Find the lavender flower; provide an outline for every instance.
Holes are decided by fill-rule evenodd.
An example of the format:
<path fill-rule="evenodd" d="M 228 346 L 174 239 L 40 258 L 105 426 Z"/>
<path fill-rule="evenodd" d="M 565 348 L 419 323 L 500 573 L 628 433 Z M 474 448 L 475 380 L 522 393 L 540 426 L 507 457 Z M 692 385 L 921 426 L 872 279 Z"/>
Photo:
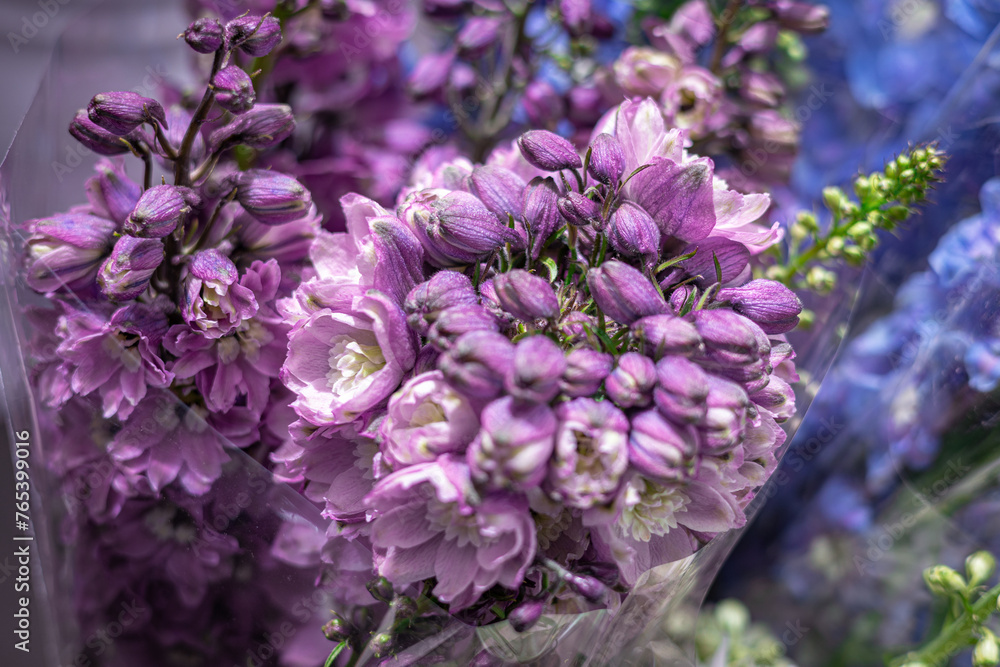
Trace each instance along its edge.
<path fill-rule="evenodd" d="M 92 122 L 118 137 L 127 135 L 144 123 L 158 122 L 163 128 L 167 126 L 165 112 L 159 102 L 130 91 L 101 93 L 93 97 L 88 107 L 88 117 Z"/>
<path fill-rule="evenodd" d="M 483 592 L 497 584 L 512 589 L 519 587 L 535 554 L 536 542 L 533 522 L 523 497 L 503 494 L 492 494 L 483 498 L 473 507 L 474 494 L 467 466 L 444 455 L 435 462 L 412 465 L 381 480 L 364 501 L 377 514 L 372 526 L 372 543 L 384 556 L 378 567 L 379 573 L 398 587 L 435 577 L 437 582 L 433 592 L 435 597 L 448 604 L 451 610 L 458 611 L 475 603 Z"/>
<path fill-rule="evenodd" d="M 257 311 L 258 305 L 253 293 L 239 278 L 235 264 L 217 249 L 200 251 L 193 258 L 188 268 L 189 275 L 185 287 L 185 298 L 181 310 L 184 320 L 207 337 L 216 338 L 229 334 L 245 320 L 251 318 Z"/>
<path fill-rule="evenodd" d="M 91 283 L 102 260 L 111 249 L 115 223 L 106 219 L 84 214 L 65 214 L 50 218 L 28 221 L 27 226 L 31 234 L 26 243 L 28 251 L 26 271 L 26 279 L 30 287 L 40 292 L 53 292 L 63 289 L 75 290 L 85 287 Z"/>
<path fill-rule="evenodd" d="M 104 295 L 114 301 L 126 301 L 136 298 L 147 290 L 151 276 L 164 260 L 164 249 L 162 241 L 158 239 L 140 239 L 129 236 L 121 236 L 117 242 L 111 254 L 102 266 L 98 275 L 98 282 Z"/>
<path fill-rule="evenodd" d="M 497 399 L 485 407 L 480 416 L 482 428 L 468 450 L 467 458 L 474 477 L 485 481 L 494 488 L 512 487 L 518 489 L 527 489 L 538 486 L 546 475 L 545 463 L 553 452 L 557 421 L 554 412 L 546 405 L 516 403 L 512 397 Z"/>
<path fill-rule="evenodd" d="M 622 412 L 605 401 L 601 402 L 588 398 L 578 398 L 558 406 L 556 413 L 559 423 L 547 484 L 550 494 L 557 500 L 575 508 L 584 509 L 611 500 L 628 465 L 629 457 L 627 449 L 629 422 Z"/>

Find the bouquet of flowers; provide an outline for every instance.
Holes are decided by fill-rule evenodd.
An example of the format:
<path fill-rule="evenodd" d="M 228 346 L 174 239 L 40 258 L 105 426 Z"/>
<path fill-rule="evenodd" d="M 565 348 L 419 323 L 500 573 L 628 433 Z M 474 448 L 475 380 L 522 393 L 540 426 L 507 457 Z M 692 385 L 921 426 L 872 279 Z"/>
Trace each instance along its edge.
<path fill-rule="evenodd" d="M 666 581 L 680 595 L 697 551 L 746 524 L 750 504 L 776 467 L 796 408 L 796 353 L 787 337 L 804 311 L 794 288 L 830 292 L 838 259 L 861 263 L 882 230 L 900 224 L 938 178 L 943 156 L 935 147 L 916 148 L 855 183 L 857 202 L 835 187 L 824 193 L 830 224 L 803 213 L 789 229 L 763 222 L 771 207 L 770 194 L 750 190 L 786 178 L 796 127 L 775 111 L 783 94 L 779 79 L 755 72 L 779 29 L 819 29 L 826 15 L 795 3 L 763 3 L 709 31 L 707 5 L 691 2 L 669 20 L 647 16 L 653 46 L 628 49 L 607 68 L 595 56 L 587 83 L 572 82 L 566 97 L 591 110 L 551 124 L 563 99 L 548 81 L 526 70 L 518 39 L 533 32 L 534 8 L 496 3 L 428 3 L 439 21 L 461 15 L 453 51 L 424 55 L 407 81 L 419 100 L 467 90 L 479 65 L 504 78 L 466 131 L 468 145 L 427 146 L 418 132 L 419 155 L 398 187 L 338 196 L 339 214 L 322 215 L 314 200 L 330 203 L 329 173 L 303 166 L 348 142 L 344 121 L 330 144 L 323 105 L 345 102 L 303 59 L 330 59 L 329 20 L 370 27 L 389 5 L 312 2 L 258 14 L 198 18 L 182 34 L 188 46 L 212 61 L 196 95 L 167 89 L 160 100 L 132 91 L 99 92 L 69 125 L 74 138 L 102 157 L 86 187 L 87 204 L 23 223 L 23 282 L 48 302 L 26 308 L 33 338 L 24 347 L 41 413 L 46 465 L 69 506 L 59 543 L 72 546 L 74 604 L 84 637 L 108 637 L 107 622 L 131 597 L 143 611 L 123 637 L 90 642 L 80 657 L 108 664 L 220 664 L 501 664 L 506 660 L 622 662 L 607 649 L 624 645 L 662 615 L 671 598 L 656 599 Z M 588 3 L 563 2 L 556 8 L 569 43 L 539 50 L 554 62 L 616 32 Z M 715 172 L 738 174 L 762 141 L 775 159 L 731 185 Z M 384 54 L 358 65 L 363 72 L 391 69 Z M 141 159 L 142 179 L 130 178 L 122 156 Z M 295 126 L 299 103 L 306 109 L 307 137 Z M 611 89 L 626 93 L 625 101 L 601 105 Z M 505 39 L 505 19 L 515 19 L 516 41 Z"/>

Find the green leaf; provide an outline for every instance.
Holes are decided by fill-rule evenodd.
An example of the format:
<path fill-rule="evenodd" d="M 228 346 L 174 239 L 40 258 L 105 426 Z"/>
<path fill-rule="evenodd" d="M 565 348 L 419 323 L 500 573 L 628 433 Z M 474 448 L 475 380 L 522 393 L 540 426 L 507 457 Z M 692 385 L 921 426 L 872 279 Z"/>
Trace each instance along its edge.
<path fill-rule="evenodd" d="M 324 667 L 331 667 L 335 661 L 348 645 L 347 639 L 339 643 L 332 651 L 325 662 Z"/>
<path fill-rule="evenodd" d="M 541 258 L 541 262 L 547 269 L 549 274 L 548 278 L 549 282 L 555 282 L 558 276 L 558 266 L 555 260 L 550 257 Z"/>
<path fill-rule="evenodd" d="M 697 247 L 696 249 L 686 254 L 678 256 L 664 262 L 657 267 L 655 272 L 659 273 L 664 270 L 681 262 L 694 257 L 697 252 Z"/>

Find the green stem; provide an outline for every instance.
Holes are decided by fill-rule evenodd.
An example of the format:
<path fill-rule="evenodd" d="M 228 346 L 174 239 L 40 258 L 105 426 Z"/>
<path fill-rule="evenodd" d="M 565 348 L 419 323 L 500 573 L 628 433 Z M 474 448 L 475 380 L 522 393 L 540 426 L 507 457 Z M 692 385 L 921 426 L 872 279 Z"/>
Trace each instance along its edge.
<path fill-rule="evenodd" d="M 974 632 L 981 624 L 997 607 L 997 601 L 1000 596 L 1000 585 L 996 585 L 979 598 L 969 611 L 963 612 L 955 621 L 943 628 L 936 638 L 921 649 L 906 654 L 897 658 L 890 663 L 889 667 L 898 667 L 913 662 L 933 667 L 945 665 L 958 648 L 975 644 Z"/>
<path fill-rule="evenodd" d="M 730 0 L 727 4 L 719 18 L 718 25 L 718 35 L 712 53 L 710 69 L 714 74 L 718 74 L 726 48 L 729 44 L 728 36 L 730 27 L 734 21 L 737 14 L 742 4 L 742 0 Z"/>
<path fill-rule="evenodd" d="M 223 64 L 226 52 L 224 48 L 220 48 L 215 54 L 208 85 L 201 101 L 193 116 L 182 141 L 174 167 L 174 184 L 178 186 L 189 186 L 189 172 L 191 152 L 201 126 L 207 118 L 209 112 L 214 104 L 215 92 L 211 82 Z"/>

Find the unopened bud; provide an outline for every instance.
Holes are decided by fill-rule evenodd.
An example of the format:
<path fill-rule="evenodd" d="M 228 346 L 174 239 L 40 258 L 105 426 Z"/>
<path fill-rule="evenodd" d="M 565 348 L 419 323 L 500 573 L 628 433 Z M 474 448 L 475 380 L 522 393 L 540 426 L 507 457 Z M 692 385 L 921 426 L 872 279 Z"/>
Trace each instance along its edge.
<path fill-rule="evenodd" d="M 988 551 L 978 551 L 969 556 L 966 560 L 966 573 L 971 586 L 978 586 L 987 582 L 993 575 L 996 569 L 996 560 Z"/>
<path fill-rule="evenodd" d="M 93 97 L 88 107 L 88 117 L 92 122 L 117 136 L 125 136 L 146 122 L 159 122 L 163 127 L 167 126 L 165 112 L 159 102 L 130 91 L 118 91 L 101 93 Z"/>
<path fill-rule="evenodd" d="M 251 109 L 256 101 L 256 96 L 250 76 L 237 65 L 230 65 L 220 70 L 212 79 L 212 86 L 215 91 L 215 99 L 221 107 L 235 114 L 241 114 Z"/>
<path fill-rule="evenodd" d="M 546 130 L 532 130 L 523 134 L 517 141 L 519 147 L 522 154 L 529 163 L 538 168 L 547 171 L 557 171 L 582 167 L 582 161 L 575 148 L 567 139 Z"/>
<path fill-rule="evenodd" d="M 205 17 L 197 20 L 190 24 L 183 34 L 185 40 L 190 47 L 197 52 L 203 54 L 213 53 L 221 47 L 223 42 L 223 28 L 218 20 Z"/>
<path fill-rule="evenodd" d="M 981 630 L 981 636 L 975 646 L 972 657 L 972 661 L 973 667 L 994 667 L 1000 663 L 1000 645 L 995 634 L 987 628 L 983 627 Z"/>
<path fill-rule="evenodd" d="M 281 40 L 281 29 L 280 22 L 272 16 L 257 16 L 250 15 L 237 18 L 227 23 L 225 33 L 231 48 L 238 48 L 248 55 L 255 57 L 266 56 Z"/>
<path fill-rule="evenodd" d="M 945 596 L 950 596 L 955 594 L 964 595 L 967 591 L 968 586 L 963 577 L 954 570 L 946 566 L 940 565 L 929 568 L 924 571 L 924 579 L 930 591 L 936 595 Z"/>
<path fill-rule="evenodd" d="M 544 609 L 544 604 L 538 600 L 529 600 L 524 602 L 517 607 L 508 615 L 507 619 L 514 630 L 519 633 L 527 630 L 535 624 L 541 616 Z"/>
<path fill-rule="evenodd" d="M 301 183 L 291 176 L 269 170 L 253 169 L 239 174 L 235 179 L 237 188 L 236 199 L 249 214 L 259 221 L 267 225 L 280 225 L 300 219 L 308 213 L 312 205 L 311 194 Z"/>

